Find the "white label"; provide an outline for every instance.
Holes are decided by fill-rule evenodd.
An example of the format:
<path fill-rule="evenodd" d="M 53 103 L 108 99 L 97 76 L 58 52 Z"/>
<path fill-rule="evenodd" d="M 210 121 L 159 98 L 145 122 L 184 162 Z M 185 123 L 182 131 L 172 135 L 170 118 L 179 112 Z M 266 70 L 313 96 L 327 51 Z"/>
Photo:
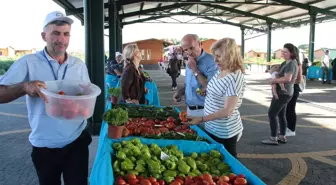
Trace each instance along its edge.
<path fill-rule="evenodd" d="M 161 151 L 160 159 L 162 160 L 166 160 L 169 159 L 169 155 L 168 155 L 165 153 Z"/>

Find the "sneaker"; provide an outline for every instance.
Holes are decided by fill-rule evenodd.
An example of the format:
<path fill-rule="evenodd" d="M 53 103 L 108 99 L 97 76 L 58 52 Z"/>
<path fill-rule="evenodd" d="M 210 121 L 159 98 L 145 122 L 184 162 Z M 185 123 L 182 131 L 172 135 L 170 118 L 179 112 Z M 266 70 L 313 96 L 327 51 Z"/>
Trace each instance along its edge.
<path fill-rule="evenodd" d="M 279 143 L 283 143 L 283 144 L 287 143 L 287 141 L 286 137 L 285 137 L 280 138 L 279 136 L 278 141 Z"/>
<path fill-rule="evenodd" d="M 295 131 L 291 131 L 291 130 L 287 128 L 286 131 L 286 136 L 290 137 L 291 136 L 295 136 L 296 135 Z"/>
<path fill-rule="evenodd" d="M 266 140 L 263 140 L 262 142 L 263 144 L 270 145 L 278 145 L 278 140 L 275 138 L 270 138 Z"/>

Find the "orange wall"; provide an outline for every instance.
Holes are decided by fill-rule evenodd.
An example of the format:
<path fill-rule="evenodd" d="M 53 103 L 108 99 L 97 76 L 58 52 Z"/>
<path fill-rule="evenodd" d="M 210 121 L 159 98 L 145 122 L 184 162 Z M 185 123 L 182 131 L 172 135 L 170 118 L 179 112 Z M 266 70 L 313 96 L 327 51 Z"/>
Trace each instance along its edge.
<path fill-rule="evenodd" d="M 2 53 L 0 56 L 8 56 L 8 48 L 0 48 L 0 52 Z"/>
<path fill-rule="evenodd" d="M 247 53 L 247 55 L 249 58 L 266 58 L 266 53 L 258 53 L 254 51 L 251 51 Z M 258 56 L 259 54 L 259 57 Z"/>
<path fill-rule="evenodd" d="M 153 39 L 149 40 L 147 40 L 135 42 L 133 43 L 136 43 L 140 51 L 144 50 L 145 57 L 141 62 L 141 64 L 157 64 L 160 60 L 162 58 L 163 52 L 163 42 L 159 40 Z M 148 54 L 147 51 L 150 50 L 150 58 L 148 61 L 147 54 Z M 124 44 L 123 47 L 124 47 L 128 44 Z"/>
<path fill-rule="evenodd" d="M 325 54 L 322 49 L 318 49 L 320 50 L 316 50 L 314 53 L 314 58 L 317 60 L 322 60 L 322 59 Z"/>
<path fill-rule="evenodd" d="M 211 49 L 212 44 L 216 42 L 216 40 L 212 39 L 208 39 L 210 40 L 206 40 L 201 42 L 202 46 L 202 49 L 208 53 L 211 53 L 210 47 Z"/>

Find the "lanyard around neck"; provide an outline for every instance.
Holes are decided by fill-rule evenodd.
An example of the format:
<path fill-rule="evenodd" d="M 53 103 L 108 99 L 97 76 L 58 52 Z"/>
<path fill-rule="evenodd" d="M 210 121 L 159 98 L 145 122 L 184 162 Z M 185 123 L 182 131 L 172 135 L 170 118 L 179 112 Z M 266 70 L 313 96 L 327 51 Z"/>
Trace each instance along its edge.
<path fill-rule="evenodd" d="M 53 72 L 54 78 L 56 80 L 58 80 L 58 75 L 56 75 L 56 74 L 49 59 L 47 57 L 45 53 L 45 52 L 44 50 L 43 55 L 47 61 L 52 72 Z M 64 72 L 63 70 L 62 80 L 64 80 L 65 75 L 67 71 L 68 65 L 68 63 L 65 67 Z"/>

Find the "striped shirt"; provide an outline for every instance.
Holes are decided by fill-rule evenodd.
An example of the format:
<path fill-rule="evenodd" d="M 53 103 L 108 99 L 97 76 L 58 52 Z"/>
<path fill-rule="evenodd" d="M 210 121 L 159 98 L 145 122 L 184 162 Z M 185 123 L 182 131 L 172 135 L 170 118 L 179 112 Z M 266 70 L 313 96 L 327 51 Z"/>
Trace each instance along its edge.
<path fill-rule="evenodd" d="M 241 71 L 235 71 L 237 72 L 227 74 L 225 77 L 219 78 L 218 77 L 220 73 L 218 71 L 216 74 L 209 82 L 207 88 L 207 94 L 205 99 L 205 103 L 204 112 L 205 116 L 212 114 L 224 108 L 226 97 L 233 96 L 238 96 L 238 102 L 236 106 L 231 115 L 231 116 L 217 120 L 209 121 L 205 123 L 205 127 L 206 131 L 216 136 L 217 137 L 226 139 L 231 138 L 236 135 L 242 132 L 243 128 L 242 121 L 238 110 L 242 103 L 244 91 L 246 85 L 244 75 Z"/>

